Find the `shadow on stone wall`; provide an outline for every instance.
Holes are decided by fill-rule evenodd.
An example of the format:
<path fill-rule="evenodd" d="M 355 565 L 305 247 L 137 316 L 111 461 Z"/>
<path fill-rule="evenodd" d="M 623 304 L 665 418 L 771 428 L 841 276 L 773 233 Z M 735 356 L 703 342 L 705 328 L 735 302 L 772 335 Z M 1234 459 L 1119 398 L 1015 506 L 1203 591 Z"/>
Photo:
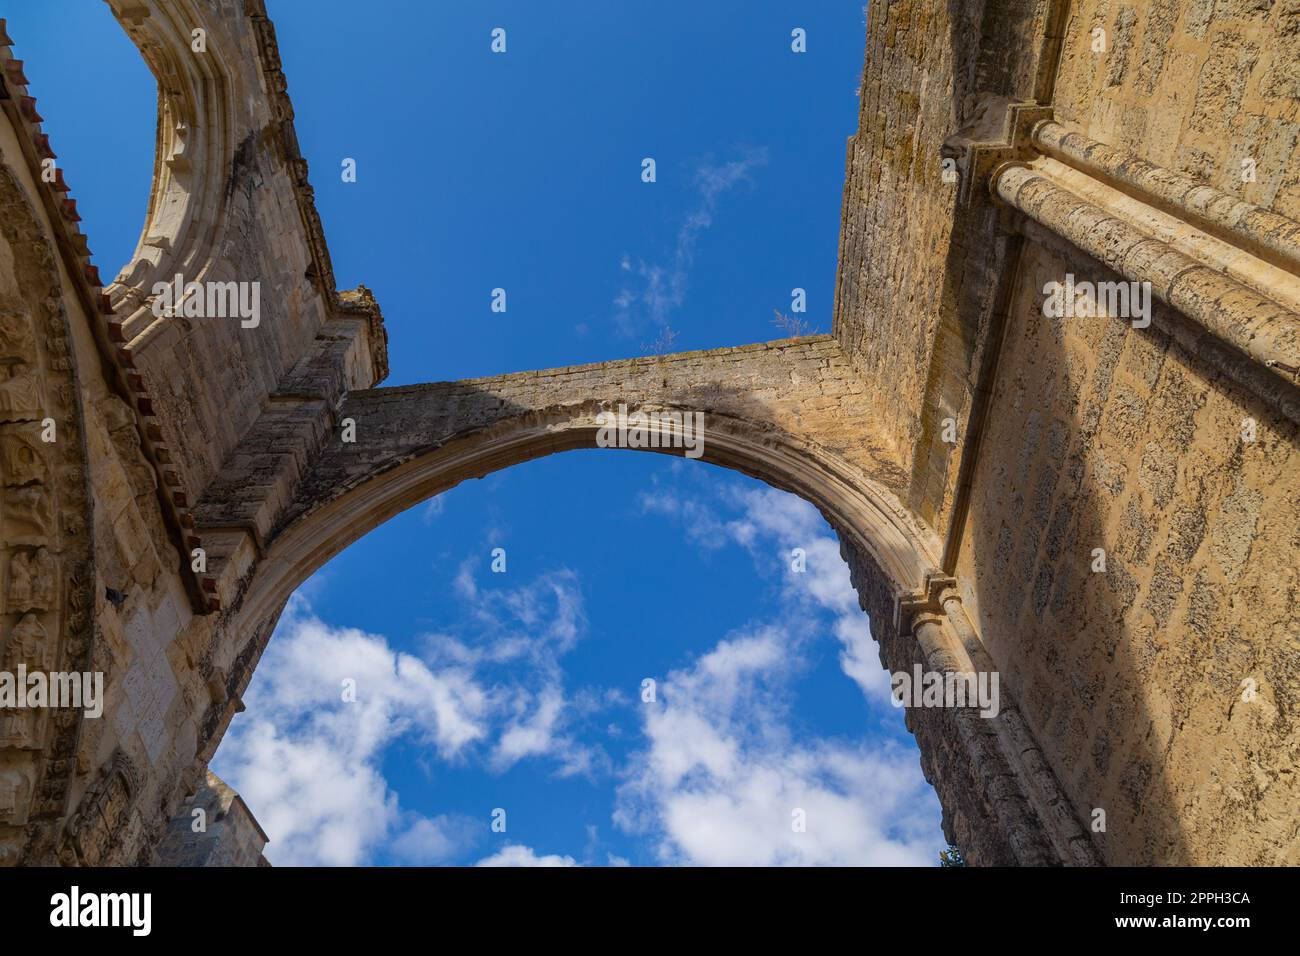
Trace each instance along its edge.
<path fill-rule="evenodd" d="M 1120 279 L 1082 256 L 1071 263 L 1027 246 L 1008 324 L 971 504 L 963 562 L 978 600 L 980 630 L 1086 829 L 1103 810 L 1106 829 L 1091 836 L 1110 864 L 1274 863 L 1285 849 L 1286 799 L 1278 773 L 1286 764 L 1286 742 L 1290 721 L 1238 706 L 1242 679 L 1256 674 L 1281 714 L 1295 714 L 1296 663 L 1286 660 L 1282 629 L 1296 614 L 1281 584 L 1295 552 L 1284 525 L 1263 526 L 1270 505 L 1294 516 L 1279 487 L 1294 468 L 1297 435 L 1289 423 L 1155 328 L 1183 318 L 1158 310 L 1152 328 L 1136 329 L 1121 319 L 1049 319 L 1042 316 L 1042 284 L 1074 271 L 1080 281 Z M 1240 441 L 1241 420 L 1258 421 L 1261 444 L 1253 448 Z M 1093 572 L 1093 548 L 1105 548 L 1105 573 Z"/>

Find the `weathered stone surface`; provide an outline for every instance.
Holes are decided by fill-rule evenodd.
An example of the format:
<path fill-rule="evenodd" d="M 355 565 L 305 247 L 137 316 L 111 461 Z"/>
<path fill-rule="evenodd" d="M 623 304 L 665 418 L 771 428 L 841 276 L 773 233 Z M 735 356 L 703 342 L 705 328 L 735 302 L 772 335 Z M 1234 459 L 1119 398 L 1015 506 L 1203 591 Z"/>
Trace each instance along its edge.
<path fill-rule="evenodd" d="M 153 865 L 169 867 L 241 867 L 270 865 L 263 854 L 268 838 L 241 797 L 221 779 L 209 771 L 203 785 L 185 801 L 177 815 L 172 821 L 155 853 Z"/>

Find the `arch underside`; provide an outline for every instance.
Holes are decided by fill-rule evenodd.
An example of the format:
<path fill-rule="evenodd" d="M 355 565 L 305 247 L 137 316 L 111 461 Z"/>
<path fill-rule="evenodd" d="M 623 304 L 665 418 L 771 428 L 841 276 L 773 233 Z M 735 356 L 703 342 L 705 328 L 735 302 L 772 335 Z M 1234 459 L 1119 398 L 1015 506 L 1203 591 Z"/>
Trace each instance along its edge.
<path fill-rule="evenodd" d="M 256 591 L 256 600 L 282 603 L 311 573 L 358 538 L 399 513 L 459 484 L 530 460 L 565 451 L 600 448 L 601 415 L 609 404 L 595 401 L 518 416 L 406 457 L 386 459 L 364 477 L 315 498 L 318 487 L 311 486 L 306 497 L 295 502 L 282 529 L 270 540 L 264 566 L 277 580 L 267 599 Z M 825 450 L 753 423 L 713 414 L 709 419 L 701 461 L 741 472 L 812 502 L 840 534 L 866 553 L 884 570 L 892 594 L 912 593 L 923 585 L 926 571 L 933 567 L 934 555 L 920 542 L 921 534 L 887 492 Z M 684 450 L 671 447 L 672 430 L 651 424 L 646 431 L 664 446 L 636 450 L 682 456 Z M 667 407 L 643 409 L 648 412 L 691 411 Z"/>
<path fill-rule="evenodd" d="M 900 504 L 894 492 L 900 473 L 885 442 L 870 440 L 871 405 L 859 392 L 833 338 L 818 336 L 772 344 L 457 382 L 352 392 L 334 416 L 319 457 L 297 480 L 290 501 L 271 494 L 256 502 L 240 491 L 278 474 L 276 462 L 250 456 L 247 470 L 231 469 L 198 505 L 201 528 L 253 528 L 263 555 L 258 581 L 242 598 L 258 614 L 280 603 L 322 563 L 388 518 L 463 481 L 554 452 L 598 447 L 603 413 L 702 412 L 701 459 L 740 471 L 806 498 L 882 569 L 892 595 L 915 593 L 935 566 L 939 540 Z M 669 427 L 649 423 L 660 452 L 680 454 Z M 731 370 L 731 381 L 711 377 L 709 366 Z M 817 402 L 807 400 L 805 385 L 816 382 Z M 355 441 L 344 441 L 345 426 L 353 429 Z M 280 456 L 282 465 L 292 457 L 291 449 Z"/>

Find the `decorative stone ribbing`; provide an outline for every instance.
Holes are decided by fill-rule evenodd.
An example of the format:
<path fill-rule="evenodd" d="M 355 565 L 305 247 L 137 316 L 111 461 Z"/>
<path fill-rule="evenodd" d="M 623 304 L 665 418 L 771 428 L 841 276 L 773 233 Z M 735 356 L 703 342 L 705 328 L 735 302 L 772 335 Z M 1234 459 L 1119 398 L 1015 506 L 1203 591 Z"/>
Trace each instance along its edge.
<path fill-rule="evenodd" d="M 1151 284 L 1153 295 L 1262 366 L 1291 373 L 1300 368 L 1300 316 L 1220 272 L 1194 260 L 1063 187 L 1029 164 L 1007 164 L 995 172 L 990 187 L 1002 200 L 1127 279 Z M 1296 413 L 1293 399 L 1288 405 L 1292 418 Z"/>
<path fill-rule="evenodd" d="M 1300 276 L 1300 224 L 1286 217 L 1225 193 L 1191 177 L 1149 162 L 1135 155 L 1119 150 L 1051 121 L 1037 123 L 1031 134 L 1033 144 L 1041 151 L 1073 167 L 1135 194 L 1235 241 L 1240 246 Z"/>

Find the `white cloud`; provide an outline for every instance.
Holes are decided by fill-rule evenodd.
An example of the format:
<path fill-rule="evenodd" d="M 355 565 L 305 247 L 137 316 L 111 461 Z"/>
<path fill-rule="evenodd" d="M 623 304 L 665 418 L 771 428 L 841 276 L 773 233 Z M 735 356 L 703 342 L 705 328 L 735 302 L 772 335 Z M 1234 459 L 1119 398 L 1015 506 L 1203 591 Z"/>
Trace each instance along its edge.
<path fill-rule="evenodd" d="M 551 855 L 539 856 L 529 847 L 517 844 L 508 846 L 488 857 L 479 860 L 476 865 L 482 867 L 572 867 L 578 865 L 572 856 Z"/>
<path fill-rule="evenodd" d="M 681 494 L 679 489 L 660 486 L 641 496 L 641 511 L 680 519 L 689 539 L 713 551 L 732 541 L 748 549 L 762 568 L 780 571 L 786 618 L 792 621 L 807 620 L 809 612 L 824 611 L 833 615 L 832 630 L 841 646 L 840 661 L 842 670 L 859 686 L 870 703 L 879 708 L 892 708 L 888 674 L 879 663 L 878 648 L 870 631 L 869 620 L 860 607 L 836 538 L 815 506 L 792 494 L 771 488 L 725 490 L 720 497 L 723 504 L 739 510 L 739 516 L 726 520 L 705 502 Z M 794 572 L 792 552 L 797 547 L 805 551 L 805 571 Z"/>
<path fill-rule="evenodd" d="M 564 707 L 564 699 L 558 687 L 548 687 L 538 694 L 528 694 L 518 699 L 517 714 L 501 735 L 497 743 L 493 759 L 498 767 L 508 767 L 524 757 L 544 754 L 550 751 L 554 745 L 555 728 Z"/>
<path fill-rule="evenodd" d="M 369 762 L 357 763 L 334 739 L 284 736 L 271 721 L 260 721 L 231 728 L 218 759 L 218 772 L 240 792 L 271 839 L 265 851 L 268 859 L 279 865 L 354 865 L 364 862 L 388 834 L 398 817 L 397 799 L 376 767 Z"/>
<path fill-rule="evenodd" d="M 712 551 L 732 542 L 749 550 L 760 570 L 780 580 L 782 602 L 774 621 L 728 637 L 688 667 L 671 673 L 660 685 L 660 701 L 642 711 L 647 746 L 620 788 L 615 822 L 626 831 L 651 837 L 662 862 L 715 865 L 932 864 L 937 847 L 943 846 L 937 798 L 922 776 L 916 751 L 883 738 L 869 749 L 858 744 L 796 735 L 789 717 L 793 680 L 801 674 L 828 618 L 840 648 L 839 663 L 883 721 L 900 721 L 890 702 L 888 680 L 835 538 L 814 506 L 776 489 L 725 488 L 714 505 L 678 486 L 658 485 L 640 499 L 643 512 L 679 519 L 688 537 Z M 804 549 L 806 570 L 797 573 L 792 566 L 794 548 Z M 802 833 L 792 825 L 797 811 L 807 823 Z"/>
<path fill-rule="evenodd" d="M 468 563 L 460 568 L 452 584 L 467 617 L 459 634 L 425 635 L 422 658 L 394 650 L 384 637 L 321 622 L 301 596 L 292 599 L 265 654 L 246 699 L 247 710 L 233 722 L 213 767 L 239 791 L 271 838 L 266 856 L 280 865 L 353 865 L 365 863 L 386 851 L 406 861 L 446 859 L 451 847 L 463 847 L 466 822 L 403 813 L 381 770 L 385 750 L 405 736 L 426 747 L 447 763 L 481 762 L 490 772 L 501 773 L 525 759 L 547 759 L 560 778 L 609 768 L 609 758 L 601 749 L 578 742 L 578 729 L 619 702 L 617 695 L 585 688 L 571 701 L 565 694 L 560 658 L 579 642 L 587 627 L 577 576 L 562 570 L 516 588 L 479 587 Z M 355 703 L 342 700 L 345 681 L 355 688 Z"/>
<path fill-rule="evenodd" d="M 717 550 L 725 546 L 733 535 L 711 508 L 691 498 L 683 498 L 667 489 L 657 489 L 652 492 L 643 492 L 638 499 L 641 513 L 674 518 L 680 522 L 688 537 L 693 543 L 707 550 Z"/>
<path fill-rule="evenodd" d="M 665 265 L 634 261 L 625 253 L 620 260 L 620 270 L 637 278 L 636 286 L 624 285 L 614 299 L 615 321 L 624 334 L 631 334 L 647 322 L 653 327 L 665 327 L 671 313 L 684 303 L 690 270 L 694 265 L 699 236 L 712 225 L 719 199 L 725 192 L 750 179 L 753 171 L 767 163 L 767 149 L 747 150 L 741 158 L 720 164 L 704 161 L 695 170 L 694 181 L 699 197 L 698 205 L 688 214 L 679 229 L 670 263 Z"/>
<path fill-rule="evenodd" d="M 421 518 L 423 523 L 427 525 L 431 524 L 445 511 L 445 499 L 443 495 L 438 495 L 428 500 L 421 512 Z"/>
<path fill-rule="evenodd" d="M 585 774 L 609 762 L 602 750 L 579 743 L 575 735 L 578 723 L 618 702 L 582 690 L 575 701 L 566 696 L 561 658 L 572 650 L 587 632 L 587 620 L 577 576 L 567 569 L 551 572 L 526 585 L 507 589 L 480 588 L 473 576 L 471 562 L 464 563 L 455 577 L 455 590 L 462 598 L 474 631 L 472 641 L 445 634 L 430 634 L 422 638 L 431 660 L 468 667 L 483 680 L 492 680 L 492 714 L 503 724 L 489 761 L 492 770 L 501 773 L 523 759 L 545 757 L 555 761 L 557 776 Z"/>
<path fill-rule="evenodd" d="M 429 829 L 418 816 L 404 815 L 379 766 L 384 750 L 403 735 L 412 735 L 446 759 L 456 758 L 470 745 L 486 736 L 489 697 L 469 672 L 455 666 L 434 671 L 421 660 L 392 650 L 383 638 L 350 628 L 334 628 L 314 617 L 304 599 L 294 597 L 269 645 L 246 698 L 247 710 L 232 723 L 213 767 L 239 791 L 271 839 L 266 851 L 269 860 L 282 865 L 354 865 L 368 861 L 405 827 L 404 848 Z M 344 680 L 355 681 L 356 702 L 343 701 Z"/>
<path fill-rule="evenodd" d="M 474 645 L 442 634 L 427 635 L 424 640 L 434 654 L 450 654 L 478 663 L 501 663 L 522 660 L 548 672 L 556 670 L 559 657 L 571 651 L 585 633 L 587 622 L 577 576 L 571 571 L 563 569 L 542 575 L 531 583 L 513 588 L 480 588 L 474 576 L 475 561 L 468 560 L 459 567 L 453 582 L 453 590 L 462 600 L 462 607 L 474 633 Z"/>
<path fill-rule="evenodd" d="M 836 741 L 800 738 L 788 729 L 788 682 L 797 667 L 798 649 L 790 635 L 768 626 L 755 633 L 723 641 L 688 668 L 673 672 L 661 685 L 660 703 L 645 707 L 644 726 L 649 745 L 619 791 L 615 823 L 626 831 L 652 837 L 661 862 L 700 865 L 923 865 L 931 862 L 943 839 L 937 825 L 937 801 L 921 774 L 916 753 L 890 744 L 872 750 Z M 794 826 L 796 815 L 806 822 L 801 833 Z"/>

